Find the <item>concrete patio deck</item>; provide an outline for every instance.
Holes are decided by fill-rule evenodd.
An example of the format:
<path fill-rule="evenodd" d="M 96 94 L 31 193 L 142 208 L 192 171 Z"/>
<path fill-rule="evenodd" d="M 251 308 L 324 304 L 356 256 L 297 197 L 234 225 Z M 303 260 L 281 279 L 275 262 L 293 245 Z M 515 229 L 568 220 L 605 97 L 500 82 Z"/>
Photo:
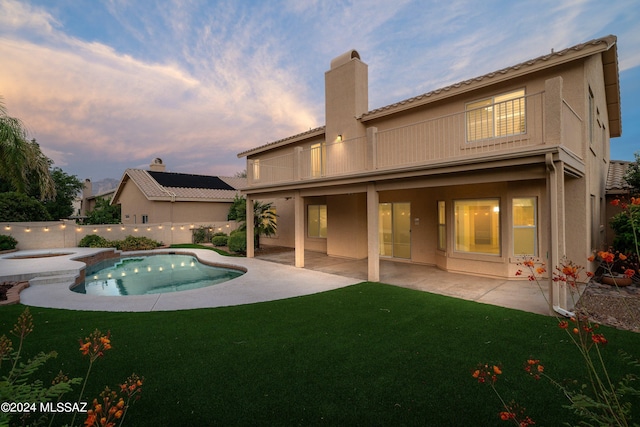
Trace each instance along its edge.
<path fill-rule="evenodd" d="M 527 280 L 510 280 L 489 278 L 446 272 L 432 266 L 418 265 L 399 261 L 380 259 L 380 282 L 384 283 L 458 298 L 546 315 L 550 314 L 548 303 L 545 299 L 548 295 L 548 289 L 544 289 L 544 295 L 536 284 Z M 367 281 L 367 259 L 355 260 L 333 257 L 317 252 L 305 251 L 305 269 Z M 285 248 L 269 248 L 262 253 L 257 254 L 257 258 L 289 266 L 294 266 L 295 255 L 293 249 Z"/>
<path fill-rule="evenodd" d="M 337 289 L 367 280 L 367 260 L 349 260 L 309 251 L 305 251 L 305 268 L 294 268 L 294 253 L 292 249 L 276 248 L 258 254 L 258 258 L 224 257 L 213 251 L 200 249 L 168 249 L 152 251 L 156 253 L 177 252 L 190 252 L 206 263 L 238 266 L 247 270 L 243 276 L 214 286 L 193 290 L 162 294 L 131 296 L 94 296 L 75 293 L 69 290 L 84 264 L 73 259 L 93 254 L 101 250 L 86 248 L 66 248 L 57 250 L 23 251 L 0 255 L 0 281 L 30 281 L 31 286 L 21 292 L 20 299 L 24 305 L 79 310 L 122 311 L 158 311 L 231 306 L 289 298 Z M 387 260 L 380 260 L 380 281 L 392 285 L 535 313 L 549 315 L 549 308 L 537 284 L 525 280 L 509 280 L 486 278 L 445 272 L 434 267 Z M 58 252 L 66 255 L 16 259 L 16 256 L 49 255 Z"/>

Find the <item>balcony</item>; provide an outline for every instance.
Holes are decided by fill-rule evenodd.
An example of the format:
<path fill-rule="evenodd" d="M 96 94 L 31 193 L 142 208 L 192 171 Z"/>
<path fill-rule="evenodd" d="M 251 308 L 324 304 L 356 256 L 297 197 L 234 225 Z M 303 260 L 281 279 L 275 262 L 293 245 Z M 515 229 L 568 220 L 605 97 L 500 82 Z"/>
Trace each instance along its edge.
<path fill-rule="evenodd" d="M 321 178 L 344 177 L 351 175 L 416 167 L 431 167 L 445 163 L 498 156 L 506 153 L 523 152 L 544 144 L 544 91 L 504 102 L 487 105 L 398 127 L 386 129 L 368 128 L 366 136 L 335 142 L 317 143 L 309 147 L 295 147 L 288 153 L 271 157 L 266 156 L 248 160 L 248 179 L 250 187 L 260 187 L 272 185 L 304 182 Z M 562 106 L 563 134 L 557 138 L 571 143 L 569 148 L 579 151 L 582 138 L 582 120 L 564 100 Z"/>

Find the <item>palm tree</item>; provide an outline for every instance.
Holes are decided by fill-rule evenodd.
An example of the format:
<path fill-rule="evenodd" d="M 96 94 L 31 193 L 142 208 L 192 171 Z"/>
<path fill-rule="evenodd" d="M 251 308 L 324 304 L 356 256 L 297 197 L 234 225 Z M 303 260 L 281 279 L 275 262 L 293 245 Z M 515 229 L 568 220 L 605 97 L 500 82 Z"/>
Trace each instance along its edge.
<path fill-rule="evenodd" d="M 254 244 L 255 248 L 260 248 L 259 236 L 263 235 L 267 237 L 274 235 L 277 229 L 277 223 L 276 221 L 277 215 L 274 208 L 271 203 L 262 203 L 256 200 L 254 203 Z M 237 229 L 242 230 L 246 230 L 246 199 L 237 194 L 230 209 L 228 219 L 237 221 L 240 225 Z"/>
<path fill-rule="evenodd" d="M 19 119 L 8 116 L 6 108 L 0 96 L 0 178 L 5 180 L 20 193 L 27 193 L 30 184 L 37 186 L 42 200 L 55 198 L 55 185 L 49 170 L 52 161 L 44 155 L 35 139 L 28 141 L 27 133 L 23 124 Z"/>

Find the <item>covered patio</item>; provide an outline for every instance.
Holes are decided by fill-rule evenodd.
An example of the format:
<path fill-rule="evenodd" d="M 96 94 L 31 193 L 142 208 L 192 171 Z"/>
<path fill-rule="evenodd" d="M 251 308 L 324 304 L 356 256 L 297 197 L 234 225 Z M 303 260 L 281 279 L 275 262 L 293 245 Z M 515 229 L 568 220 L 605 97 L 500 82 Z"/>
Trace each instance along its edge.
<path fill-rule="evenodd" d="M 389 260 L 380 258 L 380 282 L 412 289 L 488 304 L 540 314 L 550 315 L 550 308 L 544 297 L 548 297 L 548 289 L 545 289 L 546 281 L 541 283 L 544 290 L 544 296 L 537 284 L 526 280 L 508 280 L 474 276 L 447 272 L 431 266 Z M 368 259 L 355 260 L 329 256 L 320 252 L 305 251 L 305 269 L 317 271 L 367 281 Z M 266 246 L 256 252 L 256 258 L 291 266 L 295 265 L 295 253 L 293 248 Z"/>

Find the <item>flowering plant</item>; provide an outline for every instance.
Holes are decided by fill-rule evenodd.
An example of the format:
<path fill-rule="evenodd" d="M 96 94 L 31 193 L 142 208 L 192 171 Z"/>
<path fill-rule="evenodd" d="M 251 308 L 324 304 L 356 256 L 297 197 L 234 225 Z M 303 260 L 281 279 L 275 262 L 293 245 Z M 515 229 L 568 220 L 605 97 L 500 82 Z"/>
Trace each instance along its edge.
<path fill-rule="evenodd" d="M 577 414 L 588 420 L 587 425 L 626 426 L 630 425 L 632 396 L 640 395 L 640 390 L 633 389 L 633 383 L 639 376 L 628 374 L 616 383 L 610 377 L 603 358 L 602 349 L 609 342 L 604 334 L 599 331 L 599 325 L 590 321 L 587 316 L 575 315 L 567 319 L 558 317 L 558 327 L 565 332 L 577 349 L 587 369 L 589 384 L 585 384 L 577 390 L 572 390 L 547 375 L 544 365 L 538 359 L 530 358 L 524 362 L 524 371 L 535 380 L 544 378 L 561 390 L 570 403 L 566 406 Z M 473 371 L 472 376 L 480 383 L 489 385 L 498 397 L 504 409 L 497 414 L 501 420 L 509 421 L 518 426 L 528 426 L 536 423 L 524 414 L 524 409 L 513 403 L 507 404 L 496 388 L 496 382 L 502 372 L 501 365 L 481 364 Z M 552 272 L 552 281 L 566 283 L 573 297 L 579 293 L 580 285 L 589 280 L 594 275 L 589 272 L 584 273 L 584 268 L 568 260 L 563 260 Z M 528 279 L 537 283 L 541 290 L 540 277 L 546 273 L 546 267 L 531 260 L 526 260 L 521 264 L 528 272 Z M 603 252 L 598 255 L 608 266 L 614 263 L 616 255 L 608 252 Z M 633 361 L 630 357 L 625 355 L 632 366 L 640 367 L 640 361 Z M 523 275 L 522 269 L 517 275 Z"/>

